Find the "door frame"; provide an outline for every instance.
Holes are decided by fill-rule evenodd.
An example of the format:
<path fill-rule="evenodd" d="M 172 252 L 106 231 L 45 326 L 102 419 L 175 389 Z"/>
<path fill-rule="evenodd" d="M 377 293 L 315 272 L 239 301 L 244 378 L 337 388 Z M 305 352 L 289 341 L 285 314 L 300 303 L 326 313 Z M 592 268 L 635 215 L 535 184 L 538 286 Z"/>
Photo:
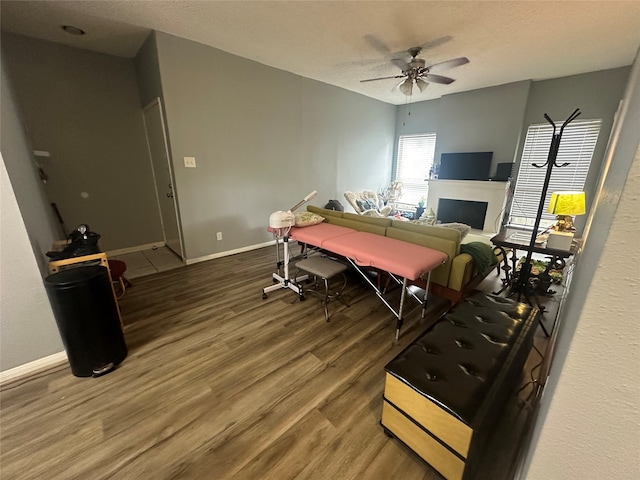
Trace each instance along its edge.
<path fill-rule="evenodd" d="M 168 145 L 163 105 L 160 97 L 157 97 L 145 106 L 142 110 L 143 121 L 149 157 L 156 195 L 156 199 L 158 208 L 165 245 L 168 247 L 166 233 L 162 211 L 158 186 L 151 149 L 149 142 L 149 134 L 147 128 L 147 123 L 145 117 L 146 112 L 157 105 L 159 110 L 162 135 L 166 157 L 173 196 L 173 203 L 175 211 L 180 248 L 180 252 L 175 252 L 185 263 L 184 242 L 182 232 L 180 216 L 177 201 L 177 191 L 172 161 Z"/>

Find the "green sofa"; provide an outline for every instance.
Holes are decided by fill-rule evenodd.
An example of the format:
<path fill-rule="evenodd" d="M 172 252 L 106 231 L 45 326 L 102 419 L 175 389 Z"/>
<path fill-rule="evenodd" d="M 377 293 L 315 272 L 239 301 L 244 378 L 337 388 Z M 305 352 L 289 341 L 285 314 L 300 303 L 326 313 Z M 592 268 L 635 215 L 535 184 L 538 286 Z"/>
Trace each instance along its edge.
<path fill-rule="evenodd" d="M 442 251 L 449 256 L 449 260 L 432 271 L 429 292 L 449 300 L 454 304 L 472 291 L 487 275 L 491 270 L 495 270 L 495 266 L 489 267 L 482 271 L 478 271 L 470 254 L 460 252 L 461 238 L 460 232 L 454 229 L 419 224 L 387 218 L 366 216 L 345 212 L 336 211 L 308 205 L 307 211 L 321 215 L 327 223 L 348 227 L 357 230 L 382 235 Z M 424 288 L 427 283 L 423 280 L 413 283 Z"/>

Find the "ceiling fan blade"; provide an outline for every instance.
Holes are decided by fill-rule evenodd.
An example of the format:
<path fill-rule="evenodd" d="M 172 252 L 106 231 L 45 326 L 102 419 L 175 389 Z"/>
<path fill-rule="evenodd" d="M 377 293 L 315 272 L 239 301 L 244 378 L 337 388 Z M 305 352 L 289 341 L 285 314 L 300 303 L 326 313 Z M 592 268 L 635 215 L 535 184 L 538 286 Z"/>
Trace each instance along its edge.
<path fill-rule="evenodd" d="M 411 69 L 411 67 L 407 62 L 406 60 L 398 58 L 393 58 L 395 59 L 391 59 L 391 63 L 402 70 L 403 72 Z"/>
<path fill-rule="evenodd" d="M 376 78 L 363 80 L 360 81 L 361 83 L 365 82 L 369 82 L 373 81 L 390 79 L 399 78 L 403 78 L 406 76 L 404 75 L 395 75 L 397 76 L 392 76 Z"/>
<path fill-rule="evenodd" d="M 433 83 L 442 84 L 448 85 L 455 81 L 454 79 L 447 77 L 439 75 L 428 74 L 422 78 L 426 79 L 429 82 Z"/>
<path fill-rule="evenodd" d="M 448 42 L 454 38 L 448 35 L 444 36 L 440 37 L 428 42 L 424 43 L 420 48 L 423 50 L 434 48 Z"/>
<path fill-rule="evenodd" d="M 465 56 L 457 58 L 438 63 L 428 67 L 428 72 L 438 72 L 459 66 L 469 63 L 469 61 Z"/>
<path fill-rule="evenodd" d="M 387 55 L 391 53 L 391 51 L 388 46 L 381 41 L 378 37 L 373 34 L 366 34 L 363 38 L 367 43 L 380 53 L 384 55 Z"/>

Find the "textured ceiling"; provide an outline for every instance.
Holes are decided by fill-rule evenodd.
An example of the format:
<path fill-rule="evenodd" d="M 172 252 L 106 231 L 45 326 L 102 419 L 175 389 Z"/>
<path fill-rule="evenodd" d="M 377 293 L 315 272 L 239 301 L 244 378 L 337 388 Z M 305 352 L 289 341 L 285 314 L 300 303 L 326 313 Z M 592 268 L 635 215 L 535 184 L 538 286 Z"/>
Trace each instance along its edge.
<path fill-rule="evenodd" d="M 640 1 L 421 1 L 150 1 L 131 0 L 123 1 L 2 1 L 0 5 L 2 28 L 12 32 L 118 56 L 133 57 L 150 31 L 157 30 L 199 42 L 268 65 L 394 104 L 404 104 L 408 99 L 395 88 L 399 81 L 394 79 L 363 83 L 359 80 L 399 74 L 399 69 L 389 62 L 411 47 L 436 41 L 436 46 L 424 50 L 420 56 L 429 65 L 460 56 L 469 57 L 469 64 L 439 73 L 457 79 L 450 85 L 431 84 L 423 93 L 414 92 L 412 102 L 426 100 L 453 93 L 529 79 L 539 80 L 617 67 L 631 64 L 640 44 Z M 59 29 L 62 24 L 74 25 L 86 31 L 86 36 L 72 36 Z"/>

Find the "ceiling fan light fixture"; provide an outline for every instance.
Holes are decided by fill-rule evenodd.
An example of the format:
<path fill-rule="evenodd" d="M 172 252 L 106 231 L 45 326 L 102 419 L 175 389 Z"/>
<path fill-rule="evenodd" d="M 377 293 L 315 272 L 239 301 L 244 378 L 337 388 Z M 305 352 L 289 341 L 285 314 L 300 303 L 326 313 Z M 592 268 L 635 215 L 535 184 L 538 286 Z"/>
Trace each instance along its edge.
<path fill-rule="evenodd" d="M 422 79 L 418 78 L 417 80 L 416 78 L 416 84 L 420 91 L 421 92 L 423 92 L 428 86 L 429 85 L 428 82 L 427 82 Z"/>
<path fill-rule="evenodd" d="M 399 86 L 399 90 L 405 95 L 410 96 L 412 92 L 413 83 L 411 79 L 407 78 L 406 80 L 402 82 Z"/>
<path fill-rule="evenodd" d="M 449 35 L 435 40 L 432 45 L 428 43 L 422 46 L 413 47 L 407 50 L 405 54 L 400 57 L 392 58 L 391 63 L 396 67 L 400 69 L 401 73 L 396 75 L 360 80 L 360 82 L 368 82 L 391 79 L 402 79 L 399 85 L 393 86 L 393 92 L 398 90 L 407 97 L 412 96 L 413 84 L 422 92 L 432 83 L 446 85 L 453 83 L 455 79 L 434 73 L 470 63 L 467 57 L 461 57 L 455 58 L 427 66 L 427 60 L 418 57 L 423 48 L 430 48 L 452 39 Z M 407 53 L 411 58 L 407 60 Z"/>

